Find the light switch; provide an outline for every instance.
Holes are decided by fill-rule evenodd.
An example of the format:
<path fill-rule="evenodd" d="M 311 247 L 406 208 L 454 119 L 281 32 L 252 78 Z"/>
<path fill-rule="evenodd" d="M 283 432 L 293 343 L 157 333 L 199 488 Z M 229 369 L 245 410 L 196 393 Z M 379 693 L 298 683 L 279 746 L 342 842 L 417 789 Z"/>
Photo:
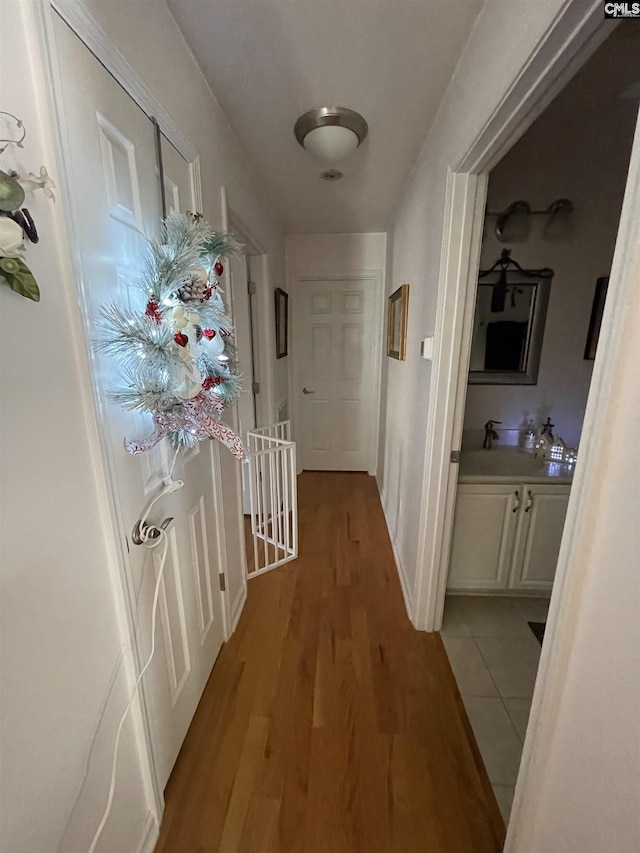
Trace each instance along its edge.
<path fill-rule="evenodd" d="M 434 339 L 432 335 L 431 337 L 424 338 L 421 342 L 421 357 L 426 360 L 432 360 L 433 356 L 433 343 Z"/>

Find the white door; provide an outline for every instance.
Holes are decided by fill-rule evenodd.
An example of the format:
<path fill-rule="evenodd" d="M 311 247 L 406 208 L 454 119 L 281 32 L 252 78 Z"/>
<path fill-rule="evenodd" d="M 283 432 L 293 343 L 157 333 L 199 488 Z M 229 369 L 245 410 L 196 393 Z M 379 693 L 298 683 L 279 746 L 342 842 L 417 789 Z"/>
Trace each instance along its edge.
<path fill-rule="evenodd" d="M 375 337 L 377 333 L 375 304 L 376 290 L 372 279 L 341 281 L 300 281 L 295 295 L 296 373 L 298 378 L 299 416 L 298 440 L 303 468 L 314 470 L 368 470 L 371 466 L 371 449 L 375 434 L 376 404 Z"/>
<path fill-rule="evenodd" d="M 469 485 L 458 486 L 455 511 L 449 573 L 447 588 L 454 590 L 474 589 L 479 590 L 503 589 L 507 587 L 513 552 L 514 538 L 521 499 L 521 487 L 505 485 Z"/>
<path fill-rule="evenodd" d="M 94 338 L 96 309 L 105 302 L 119 301 L 144 309 L 144 297 L 134 284 L 142 262 L 146 238 L 157 232 L 161 215 L 160 188 L 155 149 L 155 130 L 149 119 L 62 21 L 55 17 L 54 26 L 63 88 L 74 226 L 80 259 L 85 303 Z M 162 628 L 157 639 L 157 653 L 143 683 L 148 706 L 158 785 L 165 785 L 224 637 L 222 601 L 218 583 L 218 547 L 210 448 L 206 446 L 186 460 L 178 459 L 173 476 L 186 481 L 183 489 L 157 503 L 149 520 L 158 522 L 171 515 L 175 520 L 168 533 L 168 551 L 161 590 L 159 615 Z M 129 533 L 171 465 L 173 454 L 165 442 L 143 457 L 132 457 L 123 448 L 123 438 L 142 436 L 153 430 L 149 417 L 125 412 L 107 402 L 105 391 L 116 379 L 113 365 L 107 358 L 95 357 L 94 374 L 122 533 L 128 536 L 130 585 L 135 596 L 138 626 L 137 637 L 143 661 L 151 646 L 151 600 L 162 555 L 133 544 Z M 168 206 L 194 209 L 190 167 L 170 146 L 164 145 Z"/>
<path fill-rule="evenodd" d="M 514 569 L 510 584 L 513 588 L 546 591 L 551 591 L 556 569 L 570 493 L 570 486 L 536 484 L 523 484 L 523 503 L 520 514 L 515 548 Z"/>

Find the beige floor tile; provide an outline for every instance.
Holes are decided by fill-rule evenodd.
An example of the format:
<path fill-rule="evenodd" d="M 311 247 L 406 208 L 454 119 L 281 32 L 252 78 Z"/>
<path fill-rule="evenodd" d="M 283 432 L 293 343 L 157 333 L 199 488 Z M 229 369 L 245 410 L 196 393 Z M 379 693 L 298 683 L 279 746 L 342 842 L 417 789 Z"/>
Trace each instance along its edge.
<path fill-rule="evenodd" d="M 545 598 L 526 597 L 514 599 L 525 621 L 529 621 L 546 622 L 549 608 L 549 599 Z"/>
<path fill-rule="evenodd" d="M 536 678 L 540 653 L 540 646 L 531 632 L 528 638 L 478 638 L 476 641 L 501 697 L 529 698 L 532 696 Z"/>
<path fill-rule="evenodd" d="M 471 636 L 471 631 L 463 616 L 460 599 L 454 596 L 447 596 L 446 599 L 443 622 L 441 633 L 446 636 Z"/>
<path fill-rule="evenodd" d="M 491 783 L 498 785 L 515 785 L 521 757 L 522 744 L 500 699 L 481 697 L 464 697 L 464 704 Z"/>
<path fill-rule="evenodd" d="M 515 790 L 514 786 L 493 785 L 493 790 L 505 824 L 508 825 Z"/>
<path fill-rule="evenodd" d="M 475 641 L 472 637 L 453 637 L 444 635 L 442 639 L 460 692 L 463 696 L 498 697 L 498 692 Z"/>
<path fill-rule="evenodd" d="M 465 622 L 469 627 L 473 636 L 478 637 L 525 637 L 531 632 L 517 598 L 484 596 L 460 597 L 460 609 Z"/>
<path fill-rule="evenodd" d="M 516 731 L 521 740 L 524 741 L 530 713 L 531 705 L 531 698 L 505 698 L 503 700 Z"/>

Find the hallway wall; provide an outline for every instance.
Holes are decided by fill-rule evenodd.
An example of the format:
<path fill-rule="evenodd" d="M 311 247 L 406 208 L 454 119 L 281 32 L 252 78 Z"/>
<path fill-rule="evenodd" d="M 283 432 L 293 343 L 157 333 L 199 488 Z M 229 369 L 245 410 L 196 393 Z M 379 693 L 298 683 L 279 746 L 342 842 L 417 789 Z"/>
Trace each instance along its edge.
<path fill-rule="evenodd" d="M 565 0 L 545 0 L 533 3 L 522 0 L 488 0 L 480 13 L 397 209 L 389 240 L 390 268 L 387 278 L 387 294 L 404 282 L 410 283 L 409 314 L 406 362 L 384 359 L 386 408 L 383 414 L 384 453 L 383 470 L 379 472 L 383 497 L 412 607 L 416 577 L 416 564 L 422 495 L 428 409 L 432 364 L 420 356 L 420 340 L 434 333 L 444 214 L 445 193 L 448 166 L 464 153 L 496 105 L 502 100 L 519 71 L 551 23 L 565 5 Z"/>
<path fill-rule="evenodd" d="M 0 287 L 2 362 L 2 666 L 1 767 L 2 798 L 0 848 L 15 853 L 86 853 L 106 801 L 115 729 L 132 683 L 123 666 L 124 622 L 104 488 L 78 299 L 62 224 L 63 212 L 59 189 L 55 204 L 40 195 L 28 200 L 42 236 L 39 246 L 29 246 L 28 257 L 41 286 L 43 300 L 37 305 Z M 139 72 L 200 154 L 205 217 L 220 226 L 220 186 L 225 184 L 230 202 L 269 254 L 270 276 L 277 281 L 284 278 L 284 240 L 280 223 L 258 190 L 224 118 L 163 1 L 143 0 L 135 3 L 97 0 L 87 3 L 133 67 Z M 0 59 L 1 105 L 24 119 L 29 134 L 23 151 L 3 154 L 2 169 L 18 163 L 35 172 L 44 162 L 59 187 L 34 1 L 0 0 L 2 18 Z M 136 851 L 148 830 L 146 851 L 153 847 L 145 758 L 135 752 L 139 730 L 127 723 L 121 752 L 114 805 L 101 850 Z M 227 452 L 221 450 L 228 552 L 231 571 L 240 572 L 241 531 L 236 489 L 240 469 Z"/>

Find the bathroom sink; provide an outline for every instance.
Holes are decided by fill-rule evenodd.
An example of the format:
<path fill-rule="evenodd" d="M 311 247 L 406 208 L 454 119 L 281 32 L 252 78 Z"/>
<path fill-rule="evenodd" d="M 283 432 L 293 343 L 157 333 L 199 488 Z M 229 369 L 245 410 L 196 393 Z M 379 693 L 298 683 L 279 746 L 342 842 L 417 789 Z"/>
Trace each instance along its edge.
<path fill-rule="evenodd" d="M 459 468 L 459 482 L 467 483 L 498 482 L 549 482 L 572 483 L 574 466 L 561 463 L 548 462 L 538 459 L 516 447 L 509 447 L 489 450 L 471 448 L 462 450 Z"/>

